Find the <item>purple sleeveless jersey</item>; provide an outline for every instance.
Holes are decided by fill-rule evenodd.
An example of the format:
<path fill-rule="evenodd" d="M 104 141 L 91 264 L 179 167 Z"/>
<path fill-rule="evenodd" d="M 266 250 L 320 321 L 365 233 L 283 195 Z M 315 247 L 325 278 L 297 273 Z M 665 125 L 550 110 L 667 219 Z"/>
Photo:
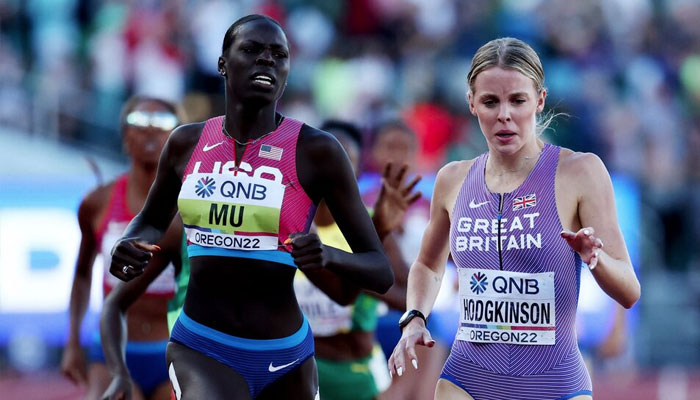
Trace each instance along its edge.
<path fill-rule="evenodd" d="M 441 377 L 457 384 L 477 400 L 496 399 L 564 399 L 583 394 L 591 394 L 591 381 L 577 345 L 575 326 L 575 319 L 582 261 L 560 236 L 562 229 L 555 201 L 555 177 L 560 151 L 559 147 L 546 144 L 534 168 L 522 184 L 512 192 L 503 194 L 493 193 L 488 190 L 484 178 L 487 153 L 480 156 L 471 167 L 460 190 L 453 212 L 450 236 L 451 254 L 459 269 L 487 270 L 485 274 L 474 274 L 470 284 L 462 278 L 460 290 L 474 296 L 496 290 L 507 299 L 506 288 L 514 293 L 527 291 L 527 274 L 548 275 L 553 282 L 553 298 L 545 315 L 552 322 L 551 327 L 513 327 L 507 325 L 528 325 L 528 318 L 544 319 L 539 313 L 534 318 L 534 308 L 526 309 L 509 303 L 488 315 L 494 323 L 483 325 L 461 322 L 460 330 L 491 330 L 497 338 L 520 337 L 515 329 L 548 330 L 551 340 L 545 344 L 526 343 L 529 335 L 520 333 L 525 343 L 516 344 L 495 340 L 491 343 L 469 340 L 459 334 L 453 345 Z M 463 315 L 474 315 L 474 307 L 467 309 L 467 301 L 460 300 Z M 508 273 L 521 277 L 508 282 Z M 492 276 L 505 275 L 489 282 L 485 276 Z"/>

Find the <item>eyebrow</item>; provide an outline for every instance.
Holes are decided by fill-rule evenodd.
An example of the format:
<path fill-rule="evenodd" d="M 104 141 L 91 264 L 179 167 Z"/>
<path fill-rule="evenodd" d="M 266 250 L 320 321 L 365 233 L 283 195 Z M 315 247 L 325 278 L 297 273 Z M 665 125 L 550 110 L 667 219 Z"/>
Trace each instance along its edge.
<path fill-rule="evenodd" d="M 524 96 L 528 97 L 528 93 L 524 91 L 519 91 L 517 92 L 509 93 L 507 97 Z M 494 93 L 488 92 L 479 95 L 479 98 L 494 97 L 498 97 L 498 95 Z"/>
<path fill-rule="evenodd" d="M 246 39 L 240 44 L 252 44 L 257 46 L 261 46 L 265 47 L 267 45 L 265 44 L 252 39 Z M 274 44 L 270 44 L 270 47 L 274 49 L 279 49 L 288 50 L 287 46 L 283 45 L 284 44 L 272 43 Z"/>

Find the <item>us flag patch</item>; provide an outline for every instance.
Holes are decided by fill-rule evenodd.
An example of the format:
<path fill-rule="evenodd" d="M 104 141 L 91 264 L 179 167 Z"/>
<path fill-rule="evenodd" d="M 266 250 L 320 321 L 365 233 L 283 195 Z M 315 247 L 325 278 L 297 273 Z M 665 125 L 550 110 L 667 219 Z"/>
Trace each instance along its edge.
<path fill-rule="evenodd" d="M 512 210 L 515 211 L 536 206 L 536 194 L 532 193 L 534 194 L 518 197 L 513 200 L 513 205 Z"/>
<path fill-rule="evenodd" d="M 283 149 L 279 147 L 274 146 L 265 144 L 262 144 L 259 151 L 258 157 L 270 159 L 280 161 L 282 156 Z"/>

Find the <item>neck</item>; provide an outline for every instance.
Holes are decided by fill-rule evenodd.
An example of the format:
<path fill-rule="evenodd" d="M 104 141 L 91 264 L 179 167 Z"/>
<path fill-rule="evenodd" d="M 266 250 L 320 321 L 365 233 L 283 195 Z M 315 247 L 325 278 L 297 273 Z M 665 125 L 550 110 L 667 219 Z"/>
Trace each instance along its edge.
<path fill-rule="evenodd" d="M 314 223 L 318 226 L 327 226 L 332 224 L 335 222 L 333 217 L 324 200 L 319 203 L 314 219 Z"/>
<path fill-rule="evenodd" d="M 238 140 L 243 142 L 256 139 L 276 129 L 278 124 L 276 110 L 276 105 L 273 103 L 263 107 L 247 106 L 240 102 L 230 102 L 227 107 L 225 118 L 225 127 L 228 135 Z"/>
<path fill-rule="evenodd" d="M 486 165 L 486 174 L 498 176 L 511 175 L 527 175 L 534 167 L 544 147 L 544 143 L 539 139 L 525 146 L 513 154 L 504 154 L 496 151 L 490 150 Z"/>

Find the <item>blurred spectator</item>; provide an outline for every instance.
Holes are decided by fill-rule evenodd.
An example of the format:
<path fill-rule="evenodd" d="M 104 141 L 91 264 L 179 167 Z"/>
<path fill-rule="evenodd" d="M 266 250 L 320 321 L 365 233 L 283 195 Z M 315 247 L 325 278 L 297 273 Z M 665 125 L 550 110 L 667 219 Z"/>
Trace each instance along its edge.
<path fill-rule="evenodd" d="M 417 134 L 418 138 L 420 153 L 419 153 L 417 169 L 423 171 L 436 171 L 443 163 L 448 145 L 453 139 L 454 126 L 451 115 L 441 105 L 433 103 L 419 103 L 405 111 L 405 115 L 407 122 Z"/>

